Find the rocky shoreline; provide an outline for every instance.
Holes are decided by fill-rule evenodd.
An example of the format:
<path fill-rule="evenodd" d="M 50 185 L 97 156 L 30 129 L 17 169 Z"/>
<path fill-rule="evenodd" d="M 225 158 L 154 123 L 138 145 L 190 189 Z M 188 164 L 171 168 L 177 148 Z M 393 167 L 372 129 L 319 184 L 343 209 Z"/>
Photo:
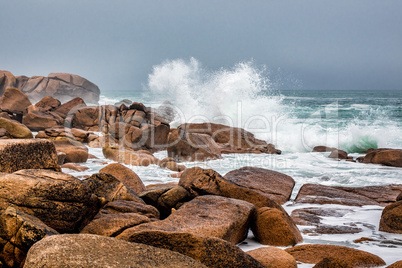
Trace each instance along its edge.
<path fill-rule="evenodd" d="M 384 259 L 367 252 L 343 246 L 303 244 L 303 236 L 297 225 L 314 226 L 316 233 L 358 233 L 358 228 L 328 226 L 320 220 L 323 215 L 341 215 L 344 210 L 296 209 L 289 215 L 281 205 L 290 200 L 295 183 L 292 177 L 275 171 L 253 167 L 245 167 L 231 171 L 223 176 L 214 170 L 197 167 L 186 168 L 181 161 L 203 161 L 222 158 L 222 154 L 240 153 L 265 154 L 282 154 L 274 145 L 257 139 L 249 131 L 218 124 L 184 124 L 173 130 L 169 124 L 173 112 L 168 106 L 152 109 L 140 103 L 126 101 L 115 105 L 87 106 L 83 98 L 73 98 L 66 102 L 47 96 L 36 99 L 13 86 L 21 85 L 6 73 L 0 81 L 0 85 L 9 85 L 0 99 L 0 267 L 53 267 L 57 266 L 82 267 L 297 267 L 297 263 L 310 263 L 320 267 L 364 267 L 385 266 Z M 380 231 L 402 234 L 402 185 L 392 185 L 357 187 L 335 187 L 316 184 L 303 184 L 294 202 L 300 204 L 338 204 L 345 207 L 374 205 L 384 207 L 380 222 Z M 137 174 L 121 164 L 143 166 L 155 164 L 176 172 L 178 182 L 146 186 Z M 79 178 L 60 172 L 62 167 L 77 169 L 91 157 L 87 148 L 102 148 L 104 157 L 117 162 L 105 166 L 99 172 L 84 178 Z M 357 162 L 402 167 L 402 149 L 371 149 Z M 247 238 L 250 229 L 257 242 L 267 246 L 245 253 L 236 245 Z M 341 150 L 320 146 L 313 148 L 315 152 L 329 153 L 329 157 L 338 160 L 356 161 Z M 160 150 L 167 150 L 168 157 L 160 160 L 153 154 Z"/>

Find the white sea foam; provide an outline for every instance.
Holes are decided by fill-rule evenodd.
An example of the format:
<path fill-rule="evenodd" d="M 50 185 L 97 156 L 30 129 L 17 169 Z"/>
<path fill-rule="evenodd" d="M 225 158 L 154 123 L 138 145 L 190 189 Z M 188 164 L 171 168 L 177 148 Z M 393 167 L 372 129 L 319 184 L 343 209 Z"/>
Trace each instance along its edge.
<path fill-rule="evenodd" d="M 291 102 L 283 102 L 287 97 L 279 95 L 275 89 L 271 87 L 271 82 L 264 69 L 254 66 L 252 62 L 241 62 L 228 69 L 220 69 L 215 71 L 205 70 L 197 59 L 192 58 L 188 61 L 181 59 L 166 61 L 154 67 L 152 72 L 149 76 L 148 88 L 153 96 L 162 96 L 177 106 L 179 115 L 171 125 L 175 127 L 185 122 L 208 122 L 221 123 L 232 126 L 244 128 L 254 133 L 256 137 L 275 144 L 280 149 L 287 152 L 310 152 L 314 146 L 323 145 L 345 149 L 349 152 L 362 152 L 370 148 L 387 147 L 402 148 L 402 130 L 397 123 L 387 120 L 386 111 L 374 108 L 364 104 L 355 104 L 348 108 L 343 107 L 338 102 L 346 98 L 337 99 L 332 97 L 332 102 L 315 108 L 298 106 Z M 356 110 L 355 119 L 342 118 L 342 109 L 345 111 Z M 309 100 L 314 98 L 301 97 L 297 99 Z M 301 117 L 297 113 L 308 113 Z M 388 135 L 383 135 L 386 130 Z"/>

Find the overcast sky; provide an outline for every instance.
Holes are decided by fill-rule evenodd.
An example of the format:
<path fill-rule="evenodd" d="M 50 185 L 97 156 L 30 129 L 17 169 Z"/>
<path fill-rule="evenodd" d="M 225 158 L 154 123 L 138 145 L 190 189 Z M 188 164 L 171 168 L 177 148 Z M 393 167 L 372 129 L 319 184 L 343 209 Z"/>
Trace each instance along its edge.
<path fill-rule="evenodd" d="M 203 0 L 161 1 L 109 0 L 80 1 L 44 0 L 0 0 L 0 69 L 11 71 L 15 75 L 46 75 L 52 72 L 65 72 L 78 74 L 97 84 L 102 91 L 118 89 L 141 89 L 141 85 L 146 83 L 153 66 L 169 59 L 195 57 L 208 69 L 228 68 L 239 62 L 253 59 L 256 65 L 265 65 L 272 70 L 281 69 L 285 79 L 290 78 L 301 81 L 302 89 L 402 89 L 402 0 L 361 0 L 357 1 L 349 0 L 326 1 L 322 0 L 273 1 Z M 285 81 L 283 88 L 290 86 Z"/>

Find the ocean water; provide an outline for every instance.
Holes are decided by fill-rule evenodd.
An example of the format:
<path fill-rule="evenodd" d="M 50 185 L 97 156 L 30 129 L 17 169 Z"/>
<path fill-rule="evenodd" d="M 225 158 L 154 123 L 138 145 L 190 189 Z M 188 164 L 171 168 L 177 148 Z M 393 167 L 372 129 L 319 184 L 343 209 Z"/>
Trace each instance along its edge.
<path fill-rule="evenodd" d="M 278 90 L 276 81 L 270 81 L 269 70 L 254 66 L 252 62 L 242 62 L 231 67 L 212 70 L 203 67 L 200 62 L 193 58 L 189 60 L 178 59 L 164 62 L 154 67 L 148 78 L 148 82 L 139 89 L 130 89 L 102 92 L 100 104 L 113 104 L 123 99 L 128 99 L 156 108 L 167 99 L 176 111 L 176 117 L 170 126 L 175 127 L 185 122 L 214 122 L 247 129 L 257 137 L 273 144 L 282 151 L 282 155 L 244 154 L 224 155 L 222 159 L 203 162 L 184 162 L 187 167 L 197 166 L 214 169 L 223 175 L 232 170 L 245 166 L 254 166 L 275 170 L 291 176 L 297 182 L 291 198 L 284 206 L 288 212 L 301 207 L 316 207 L 318 205 L 294 204 L 293 200 L 301 186 L 306 183 L 317 183 L 325 185 L 354 187 L 389 184 L 402 184 L 402 168 L 391 167 L 334 160 L 327 157 L 329 153 L 311 153 L 312 147 L 319 145 L 324 145 L 343 149 L 356 158 L 369 148 L 402 148 L 402 91 L 389 91 L 381 89 L 374 91 L 358 91 L 341 89 L 336 91 Z M 321 207 L 347 208 L 351 211 L 342 217 L 325 217 L 324 222 L 328 224 L 360 227 L 362 232 L 354 234 L 321 235 L 311 234 L 303 234 L 306 243 L 318 243 L 344 245 L 368 251 L 380 256 L 389 264 L 402 259 L 402 235 L 380 232 L 378 228 L 382 207 L 373 206 L 357 207 L 348 207 L 333 205 L 326 205 Z M 134 170 L 146 184 L 169 182 L 179 180 L 168 176 L 174 172 L 154 166 L 144 167 L 127 166 Z M 75 172 L 63 170 L 77 176 L 91 174 L 104 167 L 93 159 L 84 164 L 91 168 L 85 172 Z M 251 237 L 239 246 L 246 251 L 261 246 Z M 361 237 L 369 237 L 376 241 L 357 244 L 352 241 Z M 89 148 L 91 153 L 103 159 L 101 149 Z M 161 159 L 167 156 L 166 150 L 154 154 L 157 158 Z M 299 267 L 313 267 L 305 264 Z M 299 226 L 301 230 L 308 228 Z"/>

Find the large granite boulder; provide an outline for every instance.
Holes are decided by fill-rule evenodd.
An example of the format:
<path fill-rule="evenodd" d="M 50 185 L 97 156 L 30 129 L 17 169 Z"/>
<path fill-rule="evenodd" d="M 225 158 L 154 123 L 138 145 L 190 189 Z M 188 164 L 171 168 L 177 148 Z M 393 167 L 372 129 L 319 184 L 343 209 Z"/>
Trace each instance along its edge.
<path fill-rule="evenodd" d="M 250 221 L 254 211 L 254 206 L 250 203 L 239 200 L 215 196 L 200 196 L 186 203 L 164 220 L 143 224 L 126 230 L 116 237 L 122 239 L 129 240 L 131 236 L 140 231 L 155 230 L 173 232 L 184 232 L 217 237 L 233 243 L 238 243 L 242 241 L 246 238 Z"/>
<path fill-rule="evenodd" d="M 168 184 L 166 185 L 156 185 L 148 188 L 144 191 L 139 194 L 139 195 L 146 203 L 155 207 L 159 210 L 161 214 L 161 218 L 163 219 L 167 217 L 172 213 L 172 209 L 178 209 L 183 203 L 191 200 L 190 194 L 187 190 L 182 187 L 177 185 Z"/>
<path fill-rule="evenodd" d="M 103 168 L 98 172 L 103 173 L 107 173 L 113 176 L 129 187 L 133 190 L 138 194 L 142 192 L 146 189 L 144 184 L 137 174 L 135 172 L 119 163 L 112 163 Z"/>
<path fill-rule="evenodd" d="M 316 184 L 304 184 L 301 188 L 294 202 L 303 203 L 326 204 L 337 204 L 353 206 L 376 205 L 385 206 L 395 201 L 398 195 L 402 190 L 402 184 L 385 185 L 377 186 L 353 187 L 327 186 Z"/>
<path fill-rule="evenodd" d="M 113 176 L 107 173 L 97 173 L 82 181 L 92 190 L 95 195 L 106 203 L 107 202 L 118 200 L 124 200 L 133 201 L 141 203 L 144 203 L 142 199 L 140 199 L 134 191 L 119 180 Z"/>
<path fill-rule="evenodd" d="M 48 226 L 61 233 L 66 232 L 77 232 L 93 218 L 98 211 L 98 200 L 92 193 L 88 186 L 81 181 L 70 175 L 45 169 L 30 169 L 28 170 L 20 170 L 12 174 L 4 173 L 0 173 L 0 211 L 5 209 L 11 205 L 26 213 L 34 216 L 38 218 Z"/>
<path fill-rule="evenodd" d="M 17 86 L 16 85 L 17 81 L 15 77 L 11 72 L 5 71 L 0 70 L 0 96 L 3 95 L 4 91 L 8 88 Z"/>
<path fill-rule="evenodd" d="M 20 123 L 17 121 L 1 117 L 0 118 L 0 128 L 5 129 L 9 133 L 11 138 L 24 139 L 29 139 L 33 138 L 32 132 L 24 125 Z"/>
<path fill-rule="evenodd" d="M 9 267 L 18 267 L 23 264 L 27 253 L 30 247 L 35 243 L 45 237 L 52 235 L 58 234 L 58 232 L 49 227 L 37 218 L 31 215 L 25 213 L 13 206 L 9 206 L 0 215 L 0 261 L 2 261 Z"/>
<path fill-rule="evenodd" d="M 275 268 L 279 267 L 284 268 L 297 268 L 297 263 L 293 256 L 288 253 L 280 248 L 272 247 L 263 247 L 252 250 L 245 252 L 258 261 L 267 268 Z"/>
<path fill-rule="evenodd" d="M 304 263 L 308 263 L 315 264 L 319 262 L 323 259 L 329 257 L 338 258 L 343 260 L 352 267 L 373 267 L 382 266 L 386 263 L 379 257 L 373 254 L 363 251 L 347 247 L 334 245 L 307 244 L 305 245 L 301 245 L 285 249 L 285 251 L 292 255 L 297 261 Z"/>
<path fill-rule="evenodd" d="M 27 107 L 31 105 L 31 103 L 27 96 L 17 88 L 6 88 L 3 94 L 0 98 L 0 111 L 5 111 L 12 114 L 23 114 Z"/>
<path fill-rule="evenodd" d="M 215 142 L 210 136 L 205 134 L 191 133 L 186 132 L 182 130 L 173 130 L 169 136 L 167 152 L 168 150 L 168 156 L 180 161 L 203 161 L 208 160 L 217 159 L 221 158 L 221 154 L 219 146 Z"/>
<path fill-rule="evenodd" d="M 275 149 L 274 145 L 268 144 L 264 141 L 255 138 L 253 134 L 241 128 L 231 127 L 225 125 L 212 123 L 188 123 L 180 125 L 178 129 L 183 131 L 189 133 L 205 134 L 210 136 L 220 147 L 222 153 L 258 153 L 277 154 L 281 154 L 280 150 Z"/>
<path fill-rule="evenodd" d="M 259 268 L 265 267 L 236 246 L 224 240 L 215 237 L 192 234 L 192 233 L 179 232 L 149 231 L 143 231 L 135 234 L 129 238 L 130 242 L 140 243 L 177 252 L 190 257 L 202 263 L 208 267 L 215 268 L 221 267 L 232 268 L 241 268 L 248 267 Z"/>
<path fill-rule="evenodd" d="M 253 190 L 262 192 L 278 203 L 282 204 L 288 201 L 291 195 L 295 182 L 290 176 L 274 171 L 266 169 L 253 167 L 244 167 L 239 169 L 231 171 L 224 176 L 225 179 L 237 185 L 241 186 L 246 187 Z"/>
<path fill-rule="evenodd" d="M 402 167 L 402 149 L 389 149 L 383 148 L 381 149 L 372 149 L 368 150 L 366 155 L 365 156 L 362 161 L 364 163 L 369 163 L 386 165 L 387 166 Z"/>
<path fill-rule="evenodd" d="M 106 144 L 102 149 L 103 154 L 105 158 L 121 163 L 128 165 L 141 166 L 148 166 L 152 164 L 158 164 L 160 160 L 153 156 L 153 154 L 148 151 L 142 150 L 136 151 L 115 145 Z"/>
<path fill-rule="evenodd" d="M 258 208 L 256 212 L 255 219 L 252 223 L 252 226 L 251 226 L 253 233 L 258 241 L 262 244 L 276 246 L 292 246 L 303 241 L 301 234 L 296 225 L 293 221 L 288 215 L 289 214 L 274 208 L 264 207 L 262 208 Z"/>
<path fill-rule="evenodd" d="M 238 185 L 231 181 L 226 179 L 214 170 L 208 169 L 204 169 L 197 167 L 185 169 L 180 178 L 179 185 L 186 189 L 192 196 L 207 195 L 205 194 L 216 195 L 243 200 L 252 203 L 256 207 L 272 207 L 284 211 L 281 206 L 264 193 L 239 185 Z"/>
<path fill-rule="evenodd" d="M 70 115 L 71 115 L 71 118 L 75 113 L 75 112 L 82 108 L 86 107 L 86 103 L 85 102 L 82 98 L 78 97 L 75 97 L 75 98 L 61 105 L 53 111 L 61 117 L 65 119 Z"/>
<path fill-rule="evenodd" d="M 47 76 L 49 77 L 37 76 L 28 78 L 23 76 L 19 77 L 16 77 L 17 81 L 17 87 L 22 91 L 28 95 L 30 99 L 36 102 L 46 96 L 51 96 L 63 102 L 68 101 L 78 96 L 82 98 L 85 101 L 89 103 L 97 104 L 99 100 L 100 90 L 96 85 L 84 78 L 75 74 L 57 73 L 52 73 Z"/>
<path fill-rule="evenodd" d="M 109 267 L 113 268 L 124 267 L 142 267 L 146 268 L 163 267 L 179 267 L 204 268 L 207 267 L 191 258 L 175 252 L 142 244 L 133 243 L 113 238 L 88 234 L 65 234 L 52 236 L 43 239 L 37 243 L 29 250 L 25 264 L 25 268 L 50 267 L 69 267 L 73 268 L 86 267 L 90 268 L 101 267 Z"/>
<path fill-rule="evenodd" d="M 64 124 L 64 119 L 62 118 L 57 114 L 53 112 L 44 112 L 37 110 L 30 110 L 23 116 L 22 123 L 28 127 L 30 129 L 34 131 L 39 131 L 44 130 L 48 128 L 58 127 L 62 127 Z"/>
<path fill-rule="evenodd" d="M 295 200 L 296 203 L 326 204 L 336 204 L 352 206 L 377 205 L 379 205 L 379 203 L 372 199 L 368 197 L 356 193 L 350 192 L 330 186 L 326 186 L 317 184 L 304 184 L 301 188 Z"/>
<path fill-rule="evenodd" d="M 379 230 L 382 231 L 393 233 L 398 233 L 402 234 L 402 201 L 398 201 L 392 204 L 391 204 L 384 208 L 381 218 L 380 223 Z"/>
<path fill-rule="evenodd" d="M 65 138 L 53 141 L 55 145 L 57 152 L 61 152 L 66 154 L 65 156 L 64 163 L 85 163 L 88 159 L 89 156 L 87 147 L 79 142 L 69 139 Z"/>
<path fill-rule="evenodd" d="M 82 229 L 81 233 L 86 233 L 114 237 L 118 235 L 126 229 L 130 228 L 143 223 L 154 221 L 159 219 L 159 213 L 157 209 L 152 206 L 133 201 L 121 200 L 110 202 L 105 205 L 94 218 L 93 220 Z"/>
<path fill-rule="evenodd" d="M 51 141 L 45 140 L 23 139 L 18 139 L 16 140 L 0 140 L 0 172 L 7 172 L 11 173 L 23 169 L 50 169 L 58 171 L 60 170 L 58 163 L 58 159 L 54 145 Z"/>

